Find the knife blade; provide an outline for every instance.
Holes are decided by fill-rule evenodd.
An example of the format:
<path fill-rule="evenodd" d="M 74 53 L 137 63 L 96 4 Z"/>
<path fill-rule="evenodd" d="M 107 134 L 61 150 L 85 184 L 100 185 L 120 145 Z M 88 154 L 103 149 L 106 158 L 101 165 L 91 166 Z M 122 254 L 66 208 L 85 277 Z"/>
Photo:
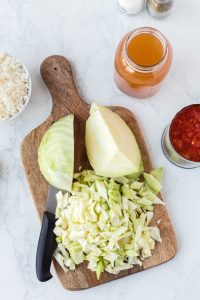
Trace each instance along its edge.
<path fill-rule="evenodd" d="M 56 205 L 57 207 L 56 195 L 60 190 L 55 187 L 51 185 L 49 186 L 48 195 L 46 207 L 46 211 L 51 213 L 55 215 Z"/>
<path fill-rule="evenodd" d="M 36 259 L 36 274 L 39 281 L 44 282 L 52 278 L 52 276 L 50 272 L 51 262 L 52 264 L 53 255 L 57 247 L 56 238 L 53 231 L 55 227 L 55 212 L 57 203 L 56 198 L 56 194 L 58 191 L 58 189 L 50 185 L 49 188 L 48 193 L 48 197 L 47 201 L 46 210 L 43 215 L 43 219 L 40 234 L 37 248 Z"/>

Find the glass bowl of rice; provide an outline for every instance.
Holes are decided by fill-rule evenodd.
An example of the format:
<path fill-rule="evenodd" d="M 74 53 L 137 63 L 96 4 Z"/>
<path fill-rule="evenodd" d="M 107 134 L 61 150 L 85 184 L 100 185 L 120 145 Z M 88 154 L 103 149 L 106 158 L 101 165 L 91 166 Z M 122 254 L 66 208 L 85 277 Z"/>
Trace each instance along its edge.
<path fill-rule="evenodd" d="M 0 53 L 0 124 L 12 120 L 18 116 L 24 109 L 28 103 L 30 99 L 31 93 L 31 87 L 32 87 L 30 75 L 27 69 L 23 63 L 15 57 L 10 55 L 6 53 Z"/>

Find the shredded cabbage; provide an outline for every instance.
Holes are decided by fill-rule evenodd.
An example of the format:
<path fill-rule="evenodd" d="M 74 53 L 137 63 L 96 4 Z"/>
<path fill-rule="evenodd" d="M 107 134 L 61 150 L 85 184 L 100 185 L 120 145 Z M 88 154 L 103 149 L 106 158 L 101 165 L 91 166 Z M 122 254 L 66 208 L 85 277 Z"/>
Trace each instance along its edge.
<path fill-rule="evenodd" d="M 54 231 L 58 245 L 54 256 L 65 272 L 69 270 L 74 270 L 76 266 L 85 261 L 88 262 L 88 268 L 96 273 L 98 280 L 103 271 L 116 274 L 123 270 L 129 269 L 136 265 L 142 265 L 142 260 L 152 255 L 152 251 L 155 247 L 155 242 L 162 242 L 160 234 L 159 228 L 150 225 L 153 215 L 154 204 L 164 204 L 157 195 L 160 190 L 161 186 L 160 182 L 163 170 L 160 168 L 148 173 L 143 173 L 144 181 L 139 177 L 134 179 L 125 177 L 115 178 L 109 178 L 96 175 L 94 171 L 85 170 L 74 175 L 74 180 L 71 193 L 57 193 L 56 225 Z"/>

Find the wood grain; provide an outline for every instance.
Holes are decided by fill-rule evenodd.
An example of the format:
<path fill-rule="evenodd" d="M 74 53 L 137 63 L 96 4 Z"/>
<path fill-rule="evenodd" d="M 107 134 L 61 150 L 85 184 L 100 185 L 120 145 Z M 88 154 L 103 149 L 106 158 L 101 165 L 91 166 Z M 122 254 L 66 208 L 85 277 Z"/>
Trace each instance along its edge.
<path fill-rule="evenodd" d="M 46 121 L 37 128 L 32 131 L 23 141 L 21 147 L 21 157 L 27 179 L 40 219 L 42 218 L 46 205 L 48 185 L 40 172 L 37 159 L 38 148 L 42 137 L 51 124 L 60 118 L 71 113 L 75 115 L 75 171 L 77 171 L 79 166 L 86 168 L 90 168 L 86 153 L 84 142 L 85 128 L 85 122 L 89 113 L 89 105 L 81 99 L 77 91 L 74 81 L 71 67 L 67 59 L 61 56 L 50 56 L 41 64 L 41 75 L 49 90 L 52 97 L 53 105 L 52 112 Z M 104 272 L 99 281 L 96 278 L 96 274 L 87 269 L 86 263 L 81 264 L 75 271 L 71 271 L 65 274 L 55 260 L 54 265 L 58 276 L 64 288 L 71 290 L 79 290 L 99 285 L 143 270 L 163 263 L 175 256 L 176 252 L 176 239 L 174 231 L 167 212 L 165 206 L 155 206 L 155 214 L 153 224 L 158 220 L 162 220 L 159 226 L 163 240 L 163 244 L 157 244 L 152 256 L 143 262 L 143 267 L 136 266 L 129 270 L 124 271 L 117 275 L 114 275 Z M 150 157 L 141 132 L 135 117 L 130 111 L 122 107 L 115 106 L 110 108 L 122 117 L 134 133 L 140 148 L 145 169 L 147 171 L 152 170 L 152 165 Z"/>

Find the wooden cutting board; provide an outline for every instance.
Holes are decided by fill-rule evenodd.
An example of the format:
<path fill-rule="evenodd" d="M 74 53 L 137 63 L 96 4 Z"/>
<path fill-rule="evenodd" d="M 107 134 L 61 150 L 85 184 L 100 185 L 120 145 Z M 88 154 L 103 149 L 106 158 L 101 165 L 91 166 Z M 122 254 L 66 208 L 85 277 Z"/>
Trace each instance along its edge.
<path fill-rule="evenodd" d="M 82 100 L 77 91 L 74 81 L 71 66 L 67 59 L 61 56 L 52 56 L 45 59 L 41 66 L 41 75 L 49 90 L 52 97 L 53 105 L 52 112 L 45 122 L 28 134 L 21 144 L 21 156 L 26 176 L 40 219 L 42 218 L 46 205 L 48 185 L 40 172 L 37 159 L 38 148 L 42 137 L 51 124 L 60 118 L 65 116 L 71 113 L 75 115 L 75 171 L 78 171 L 78 167 L 87 168 L 91 168 L 86 155 L 86 151 L 84 143 L 85 126 L 85 122 L 88 117 L 90 106 Z M 54 265 L 58 276 L 64 288 L 71 290 L 79 290 L 95 286 L 138 272 L 163 263 L 171 259 L 176 253 L 176 237 L 165 206 L 159 205 L 155 205 L 155 215 L 152 224 L 156 224 L 157 220 L 161 220 L 159 226 L 163 243 L 157 243 L 152 256 L 144 261 L 142 267 L 136 266 L 131 269 L 122 272 L 117 275 L 114 275 L 104 272 L 98 282 L 96 274 L 87 269 L 87 263 L 80 264 L 75 271 L 71 271 L 65 274 L 55 260 Z M 122 107 L 115 106 L 110 108 L 122 117 L 134 133 L 140 148 L 145 169 L 147 171 L 152 170 L 152 165 L 150 157 L 141 132 L 135 117 L 130 111 Z"/>

